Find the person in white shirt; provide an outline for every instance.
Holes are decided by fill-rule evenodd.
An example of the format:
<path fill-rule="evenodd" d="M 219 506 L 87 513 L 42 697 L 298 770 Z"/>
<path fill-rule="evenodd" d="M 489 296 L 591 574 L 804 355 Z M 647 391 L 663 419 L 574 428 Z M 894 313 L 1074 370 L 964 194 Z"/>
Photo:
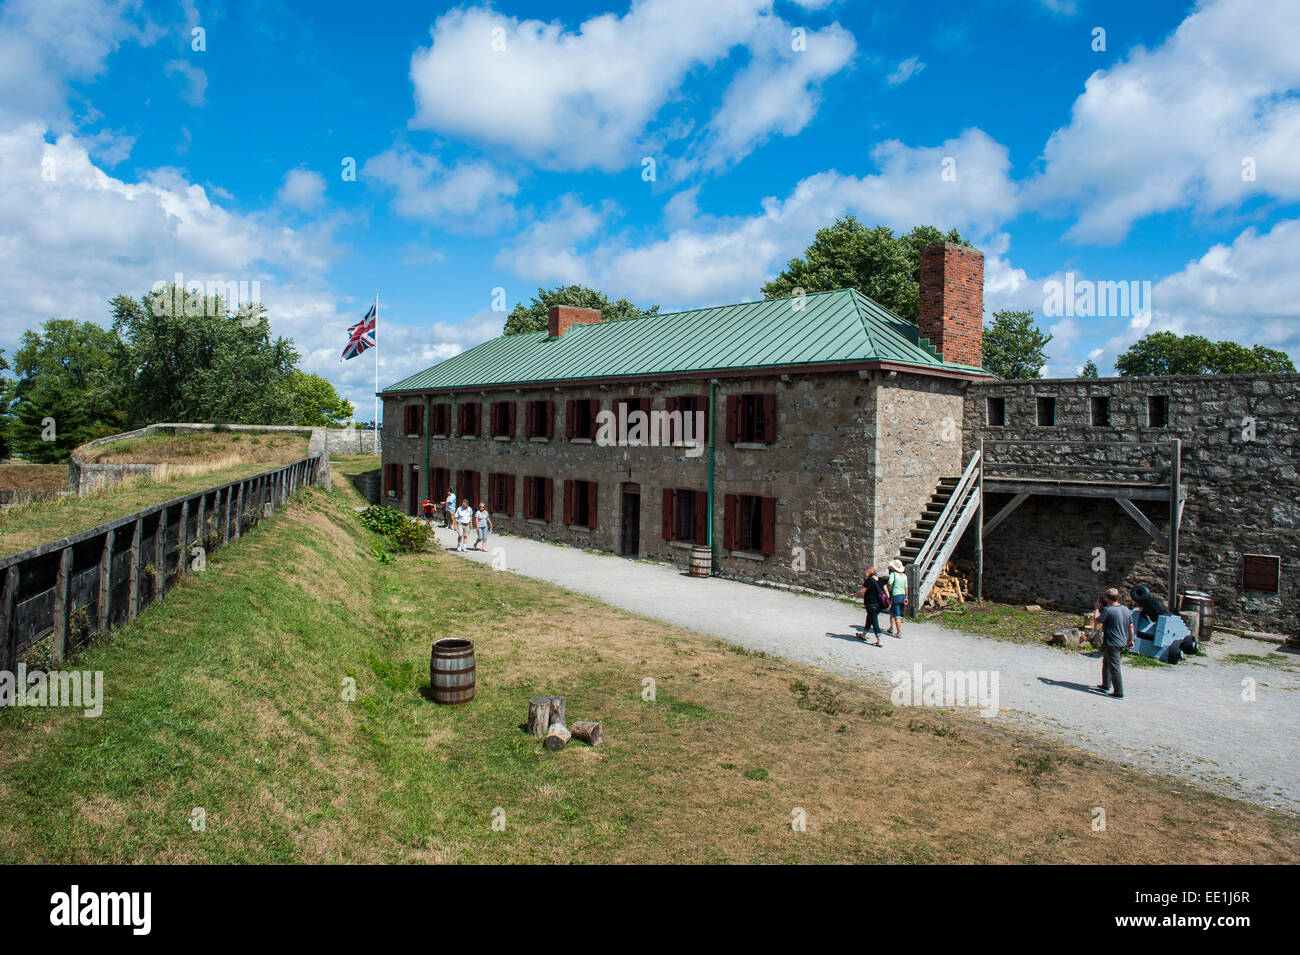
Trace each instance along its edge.
<path fill-rule="evenodd" d="M 445 526 L 449 529 L 453 529 L 456 506 L 456 496 L 454 491 L 449 490 L 444 502 L 445 518 Z"/>
<path fill-rule="evenodd" d="M 455 512 L 456 516 L 458 537 L 457 550 L 462 552 L 466 550 L 466 543 L 468 539 L 473 512 L 466 499 L 462 498 L 460 503 Z"/>

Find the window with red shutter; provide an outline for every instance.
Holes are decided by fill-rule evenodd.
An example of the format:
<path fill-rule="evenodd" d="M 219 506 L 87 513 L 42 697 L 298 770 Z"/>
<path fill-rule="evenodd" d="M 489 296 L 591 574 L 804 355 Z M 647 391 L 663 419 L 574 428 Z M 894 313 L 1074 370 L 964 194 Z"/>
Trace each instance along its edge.
<path fill-rule="evenodd" d="M 553 509 L 553 479 L 549 478 L 544 479 L 544 501 L 542 518 L 549 523 L 552 519 Z"/>
<path fill-rule="evenodd" d="M 592 529 L 596 528 L 598 513 L 597 509 L 598 499 L 598 487 L 597 482 L 586 482 L 587 508 L 587 526 Z"/>
<path fill-rule="evenodd" d="M 575 436 L 577 412 L 576 413 L 577 399 L 572 399 L 566 402 L 566 426 L 565 435 L 567 439 L 571 439 Z"/>
<path fill-rule="evenodd" d="M 665 540 L 672 541 L 676 510 L 676 489 L 666 488 L 663 490 L 662 517 L 662 535 Z"/>
<path fill-rule="evenodd" d="M 508 516 L 514 517 L 515 487 L 515 475 L 506 475 L 505 480 L 505 489 L 506 501 L 504 509 L 504 513 Z"/>
<path fill-rule="evenodd" d="M 775 552 L 775 512 L 776 498 L 763 497 L 761 507 L 761 540 L 759 552 L 767 556 L 772 556 Z"/>
<path fill-rule="evenodd" d="M 724 496 L 724 547 L 730 550 L 738 549 L 738 533 L 740 521 L 740 495 L 729 494 Z"/>
<path fill-rule="evenodd" d="M 739 442 L 740 438 L 740 423 L 741 397 L 737 395 L 731 395 L 727 397 L 726 412 L 726 441 L 732 443 Z"/>
<path fill-rule="evenodd" d="M 694 491 L 696 523 L 694 537 L 694 544 L 703 545 L 707 544 L 708 524 L 710 516 L 708 512 L 708 493 L 704 491 Z"/>
<path fill-rule="evenodd" d="M 574 499 L 574 493 L 576 489 L 577 482 L 570 480 L 565 483 L 565 490 L 563 502 L 563 523 L 567 526 L 573 523 Z"/>

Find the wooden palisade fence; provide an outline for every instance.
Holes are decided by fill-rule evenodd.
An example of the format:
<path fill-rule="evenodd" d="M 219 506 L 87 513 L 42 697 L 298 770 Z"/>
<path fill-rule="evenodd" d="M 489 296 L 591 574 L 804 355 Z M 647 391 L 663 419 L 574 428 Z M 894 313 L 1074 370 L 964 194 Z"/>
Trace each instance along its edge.
<path fill-rule="evenodd" d="M 206 555 L 241 536 L 286 501 L 297 490 L 316 481 L 323 459 L 316 455 L 279 468 L 165 502 L 28 551 L 0 558 L 0 670 L 14 671 L 23 651 L 50 635 L 52 659 L 57 662 L 96 635 L 137 617 L 144 607 L 163 596 L 189 568 L 199 545 Z"/>

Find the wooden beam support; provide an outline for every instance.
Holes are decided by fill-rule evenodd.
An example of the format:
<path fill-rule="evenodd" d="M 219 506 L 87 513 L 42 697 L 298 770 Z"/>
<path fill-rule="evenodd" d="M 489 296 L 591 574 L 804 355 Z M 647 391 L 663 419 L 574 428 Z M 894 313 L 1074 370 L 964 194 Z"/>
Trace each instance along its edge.
<path fill-rule="evenodd" d="M 112 558 L 115 539 L 115 529 L 109 529 L 105 534 L 99 565 L 98 584 L 98 612 L 97 630 L 108 631 L 111 625 L 112 597 Z"/>
<path fill-rule="evenodd" d="M 1025 492 L 1018 494 L 985 524 L 983 526 L 983 535 L 988 535 L 1026 500 L 1030 497 L 1030 493 Z"/>
<path fill-rule="evenodd" d="M 73 552 L 70 546 L 61 550 L 53 597 L 53 609 L 52 658 L 56 663 L 65 659 L 69 626 L 71 596 L 70 587 Z"/>
<path fill-rule="evenodd" d="M 137 618 L 140 607 L 140 582 L 143 536 L 143 517 L 136 519 L 134 527 L 130 551 L 129 568 L 129 591 L 127 620 L 133 620 Z"/>
<path fill-rule="evenodd" d="M 159 601 L 164 596 L 166 588 L 165 572 L 166 562 L 166 535 L 168 524 L 166 508 L 158 511 L 158 520 L 155 534 L 154 549 L 154 557 L 155 579 L 152 598 Z"/>
<path fill-rule="evenodd" d="M 1170 542 L 1166 535 L 1160 531 L 1156 525 L 1147 518 L 1130 500 L 1123 498 L 1115 498 L 1116 503 L 1145 531 L 1149 534 L 1156 543 L 1163 549 L 1168 550 Z"/>
<path fill-rule="evenodd" d="M 11 566 L 5 571 L 3 587 L 0 591 L 0 669 L 13 673 L 17 671 L 17 644 L 15 628 L 15 613 L 19 583 L 19 572 L 17 566 Z"/>
<path fill-rule="evenodd" d="M 182 504 L 178 538 L 178 568 L 177 575 L 178 579 L 184 571 L 186 564 L 186 554 L 188 547 L 188 530 L 190 503 L 187 498 Z"/>

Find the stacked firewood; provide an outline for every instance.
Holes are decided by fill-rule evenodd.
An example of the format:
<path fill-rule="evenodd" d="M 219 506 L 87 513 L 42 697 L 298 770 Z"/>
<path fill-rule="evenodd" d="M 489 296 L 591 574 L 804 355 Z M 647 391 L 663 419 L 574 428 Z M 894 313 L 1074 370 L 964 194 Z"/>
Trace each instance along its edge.
<path fill-rule="evenodd" d="M 526 730 L 533 737 L 543 739 L 543 747 L 551 752 L 562 749 L 573 737 L 594 746 L 604 741 L 601 723 L 588 721 L 577 721 L 570 727 L 566 726 L 566 699 L 562 696 L 534 697 L 530 699 Z"/>
<path fill-rule="evenodd" d="M 972 597 L 974 572 L 973 566 L 966 561 L 950 560 L 938 577 L 928 596 L 926 604 L 927 608 L 941 609 L 966 603 Z"/>

